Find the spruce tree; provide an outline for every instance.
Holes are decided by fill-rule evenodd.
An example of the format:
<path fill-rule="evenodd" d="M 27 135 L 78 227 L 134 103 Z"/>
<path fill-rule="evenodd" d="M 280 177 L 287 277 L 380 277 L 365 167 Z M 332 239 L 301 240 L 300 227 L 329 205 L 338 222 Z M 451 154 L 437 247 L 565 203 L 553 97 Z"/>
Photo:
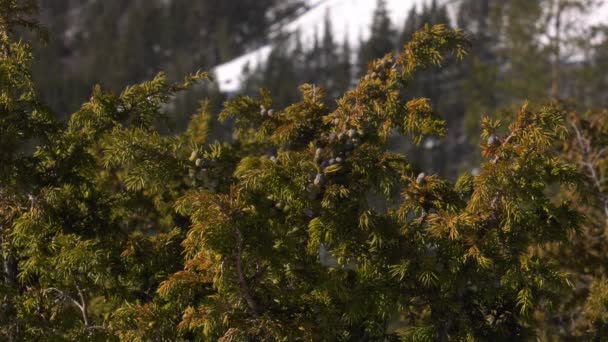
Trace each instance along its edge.
<path fill-rule="evenodd" d="M 603 27 L 599 29 L 604 38 L 597 44 L 593 48 L 589 71 L 592 76 L 589 88 L 590 88 L 590 105 L 604 108 L 608 108 L 608 97 L 605 92 L 602 92 L 602 89 L 606 89 L 608 85 L 608 77 L 601 71 L 608 69 L 608 27 Z"/>

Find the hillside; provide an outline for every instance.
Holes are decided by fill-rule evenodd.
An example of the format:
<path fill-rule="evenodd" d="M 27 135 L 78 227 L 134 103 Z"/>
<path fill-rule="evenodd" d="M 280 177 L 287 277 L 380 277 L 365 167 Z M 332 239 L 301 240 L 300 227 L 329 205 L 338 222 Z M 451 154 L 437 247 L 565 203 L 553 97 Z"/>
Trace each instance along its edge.
<path fill-rule="evenodd" d="M 377 1 L 367 0 L 307 0 L 309 9 L 299 16 L 285 25 L 278 27 L 272 27 L 276 30 L 288 35 L 298 33 L 305 47 L 312 47 L 316 36 L 323 32 L 324 21 L 328 18 L 332 25 L 334 37 L 347 40 L 355 52 L 361 41 L 369 39 L 373 13 L 378 4 Z M 252 67 L 265 63 L 272 48 L 272 44 L 266 44 L 223 64 L 217 66 L 213 70 L 220 88 L 223 92 L 236 92 L 242 87 L 243 68 Z M 409 10 L 414 6 L 422 7 L 426 0 L 386 0 L 385 3 L 392 22 L 398 30 L 402 29 Z"/>

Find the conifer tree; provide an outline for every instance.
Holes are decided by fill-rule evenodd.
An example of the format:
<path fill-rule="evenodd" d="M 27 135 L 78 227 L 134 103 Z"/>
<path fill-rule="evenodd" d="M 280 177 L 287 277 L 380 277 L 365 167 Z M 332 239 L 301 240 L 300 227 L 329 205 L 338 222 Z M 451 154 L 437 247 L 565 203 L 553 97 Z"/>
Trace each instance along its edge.
<path fill-rule="evenodd" d="M 540 103 L 547 100 L 551 82 L 550 57 L 546 48 L 538 43 L 545 31 L 543 26 L 538 24 L 544 17 L 542 1 L 515 0 L 506 2 L 498 1 L 464 0 L 461 6 L 459 21 L 465 31 L 472 34 L 474 46 L 473 57 L 468 60 L 462 73 L 463 79 L 463 96 L 466 107 L 464 122 L 473 146 L 479 145 L 475 133 L 479 128 L 480 117 L 487 115 L 494 117 L 501 117 L 517 108 L 522 101 L 534 99 Z"/>
<path fill-rule="evenodd" d="M 336 66 L 335 77 L 335 94 L 342 94 L 351 88 L 353 80 L 352 50 L 349 42 L 348 37 L 345 36 L 341 49 L 340 53 L 338 55 L 339 60 Z"/>
<path fill-rule="evenodd" d="M 340 62 L 338 58 L 338 46 L 335 41 L 333 34 L 333 30 L 329 12 L 326 12 L 324 20 L 322 40 L 320 48 L 320 75 L 318 75 L 319 81 L 315 83 L 324 88 L 330 90 L 334 90 L 332 95 L 335 97 L 344 92 L 344 90 L 340 92 L 336 91 L 336 86 L 335 81 L 338 63 Z"/>
<path fill-rule="evenodd" d="M 29 70 L 32 57 L 29 45 L 21 42 L 15 42 L 14 38 L 15 30 L 24 27 L 43 33 L 33 17 L 37 10 L 35 1 L 26 1 L 2 0 L 0 4 L 0 168 L 0 236 L 2 268 L 2 281 L 0 286 L 1 308 L 0 321 L 1 327 L 0 338 L 14 342 L 22 333 L 23 325 L 16 315 L 23 303 L 19 295 L 21 290 L 19 281 L 18 256 L 13 235 L 13 224 L 20 215 L 33 207 L 35 199 L 32 195 L 32 180 L 36 178 L 34 161 L 31 150 L 36 141 L 43 141 L 48 139 L 55 125 L 55 120 L 49 112 L 37 99 Z"/>
<path fill-rule="evenodd" d="M 582 62 L 582 68 L 578 72 L 570 73 L 571 77 L 565 79 L 572 85 L 573 91 L 567 93 L 581 105 L 588 108 L 608 108 L 608 97 L 604 91 L 608 85 L 608 78 L 604 72 L 608 66 L 608 26 L 602 25 L 594 28 L 586 35 L 582 37 L 585 39 L 581 47 L 584 52 L 585 59 Z"/>
<path fill-rule="evenodd" d="M 455 178 L 460 170 L 464 153 L 463 148 L 467 147 L 461 138 L 463 134 L 462 120 L 464 112 L 460 83 L 462 77 L 460 64 L 452 56 L 448 56 L 444 62 L 441 68 L 430 69 L 420 72 L 404 92 L 404 97 L 421 97 L 428 98 L 436 109 L 442 113 L 446 113 L 446 119 L 449 135 L 440 140 L 431 137 L 423 144 L 426 148 L 422 150 L 409 148 L 411 155 L 420 165 L 428 170 Z M 402 44 L 406 43 L 416 31 L 427 25 L 441 24 L 450 22 L 445 5 L 438 5 L 436 1 L 432 1 L 429 5 L 425 4 L 419 12 L 413 7 L 408 16 L 401 34 Z"/>
<path fill-rule="evenodd" d="M 415 340 L 484 339 L 528 339 L 536 334 L 534 312 L 556 303 L 569 285 L 566 275 L 540 253 L 536 245 L 565 240 L 569 231 L 576 230 L 580 216 L 565 203 L 555 203 L 544 192 L 548 184 L 573 184 L 577 172 L 553 151 L 553 144 L 567 135 L 563 114 L 557 107 L 521 108 L 508 128 L 498 121 L 483 119 L 482 148 L 486 160 L 478 177 L 465 175 L 454 185 L 435 176 L 421 173 L 401 155 L 388 152 L 385 144 L 393 129 L 400 129 L 417 143 L 428 134 L 444 134 L 444 125 L 424 98 L 401 101 L 399 95 L 418 70 L 441 62 L 443 51 L 454 51 L 461 57 L 467 45 L 461 33 L 438 25 L 418 31 L 402 53 L 394 57 L 390 55 L 371 64 L 367 74 L 354 90 L 347 92 L 334 112 L 325 107 L 322 89 L 309 85 L 302 86 L 303 101 L 277 111 L 266 93 L 259 98 L 240 97 L 226 103 L 223 116 L 235 119 L 238 150 L 229 148 L 223 151 L 233 163 L 233 174 L 221 179 L 225 187 L 192 191 L 177 203 L 177 210 L 192 219 L 193 224 L 183 243 L 186 252 L 185 269 L 172 275 L 158 290 L 165 299 L 180 297 L 188 304 L 179 327 L 184 331 L 208 339 L 231 340 L 260 339 L 284 340 L 303 339 L 385 340 L 400 337 Z M 406 330 L 395 330 L 393 322 L 401 315 Z M 323 262 L 323 253 L 330 253 L 336 262 Z"/>
<path fill-rule="evenodd" d="M 497 24 L 500 11 L 500 5 L 498 1 L 464 0 L 458 6 L 457 20 L 456 25 L 470 35 L 472 42 L 472 50 L 471 57 L 464 61 L 462 87 L 464 88 L 463 97 L 467 104 L 467 115 L 464 122 L 469 133 L 476 131 L 478 127 L 480 115 L 491 112 L 502 105 L 499 100 L 499 94 L 495 91 L 499 78 L 499 72 L 502 61 L 498 59 L 498 47 L 500 36 Z M 469 134 L 472 138 L 475 145 L 475 135 Z"/>
<path fill-rule="evenodd" d="M 262 74 L 263 86 L 268 88 L 276 93 L 276 101 L 284 105 L 291 103 L 297 100 L 297 95 L 294 90 L 296 89 L 299 83 L 299 79 L 294 61 L 294 55 L 289 46 L 289 41 L 284 37 L 278 41 L 277 46 L 273 49 L 265 66 Z M 314 61 L 318 63 L 318 58 Z"/>
<path fill-rule="evenodd" d="M 555 148 L 569 133 L 563 108 L 556 106 L 522 106 L 508 123 L 486 117 L 481 120 L 481 150 L 484 161 L 478 176 L 463 174 L 454 184 L 413 164 L 406 155 L 390 151 L 388 141 L 397 131 L 419 145 L 427 136 L 445 137 L 446 123 L 426 99 L 404 95 L 419 73 L 446 62 L 450 55 L 461 60 L 470 47 L 463 32 L 440 25 L 422 27 L 398 54 L 389 54 L 370 63 L 366 75 L 331 108 L 323 88 L 308 84 L 301 86 L 302 99 L 281 107 L 272 93 L 261 91 L 259 97 L 240 96 L 227 101 L 219 118 L 231 122 L 234 130 L 230 144 L 211 143 L 209 134 L 213 116 L 209 104 L 204 102 L 183 135 L 161 136 L 158 127 L 166 124 L 165 106 L 178 93 L 207 78 L 200 71 L 175 84 L 160 74 L 150 81 L 131 86 L 118 94 L 95 87 L 90 99 L 62 125 L 37 98 L 29 72 L 30 47 L 14 40 L 11 29 L 16 25 L 39 29 L 32 17 L 36 7 L 29 1 L 0 0 L 0 223 L 2 242 L 0 338 L 11 341 L 24 340 L 212 340 L 231 341 L 254 340 L 529 340 L 542 335 L 564 300 L 574 294 L 563 265 L 546 246 L 565 244 L 581 226 L 582 217 L 569 200 L 553 197 L 550 190 L 571 191 L 580 180 L 581 150 L 566 146 L 567 155 Z M 585 309 L 588 336 L 601 337 L 605 327 L 605 281 L 599 277 L 592 283 Z M 603 135 L 603 127 L 575 122 L 595 136 Z"/>
<path fill-rule="evenodd" d="M 182 144 L 180 139 L 160 136 L 154 127 L 163 116 L 159 108 L 174 94 L 205 76 L 199 72 L 181 84 L 171 85 L 162 74 L 152 81 L 128 88 L 118 96 L 96 88 L 90 101 L 71 117 L 67 127 L 61 127 L 36 97 L 28 69 L 31 58 L 28 43 L 14 43 L 11 32 L 14 26 L 38 27 L 29 16 L 36 10 L 32 2 L 7 0 L 0 2 L 2 49 L 0 58 L 2 103 L 1 140 L 2 157 L 0 177 L 0 224 L 2 231 L 3 280 L 0 289 L 3 302 L 0 335 L 3 340 L 68 340 L 113 339 L 109 329 L 113 311 L 135 301 L 150 303 L 163 273 L 180 268 L 180 220 L 174 212 L 171 199 L 188 187 L 181 174 L 185 165 L 178 163 L 176 158 Z"/>
<path fill-rule="evenodd" d="M 360 45 L 359 58 L 358 60 L 359 64 L 358 75 L 364 75 L 367 69 L 367 64 L 374 60 L 382 57 L 395 49 L 395 32 L 384 0 L 377 0 L 376 8 L 373 14 L 370 37 L 366 41 L 362 41 Z"/>
<path fill-rule="evenodd" d="M 568 123 L 572 137 L 561 146 L 561 151 L 567 159 L 577 166 L 581 174 L 581 185 L 574 191 L 565 191 L 562 196 L 573 199 L 573 204 L 586 216 L 579 234 L 570 236 L 571 243 L 567 248 L 557 245 L 548 246 L 547 251 L 553 258 L 559 261 L 564 270 L 570 273 L 570 277 L 574 285 L 573 291 L 564 298 L 559 311 L 551 320 L 552 324 L 547 327 L 549 336 L 563 338 L 575 336 L 587 340 L 601 340 L 608 330 L 608 292 L 606 292 L 608 275 L 606 267 L 606 229 L 608 222 L 608 193 L 606 189 L 607 171 L 606 145 L 608 141 L 608 126 L 606 109 L 581 113 L 570 112 Z"/>

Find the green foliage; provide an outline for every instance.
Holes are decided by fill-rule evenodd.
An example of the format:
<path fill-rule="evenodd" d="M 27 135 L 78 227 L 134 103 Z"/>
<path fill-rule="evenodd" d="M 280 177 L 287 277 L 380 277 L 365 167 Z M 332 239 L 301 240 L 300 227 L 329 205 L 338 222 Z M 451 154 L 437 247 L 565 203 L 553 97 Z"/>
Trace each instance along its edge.
<path fill-rule="evenodd" d="M 606 146 L 608 129 L 605 111 L 591 111 L 584 113 L 571 112 L 568 118 L 569 137 L 560 148 L 567 160 L 577 167 L 580 173 L 579 185 L 576 189 L 564 190 L 558 196 L 570 199 L 572 203 L 585 217 L 579 233 L 571 235 L 568 248 L 555 244 L 546 247 L 546 255 L 560 261 L 562 269 L 569 272 L 571 280 L 575 285 L 574 290 L 563 299 L 559 311 L 553 318 L 554 324 L 547 329 L 555 330 L 554 336 L 573 336 L 588 340 L 600 340 L 605 334 L 605 287 L 606 269 L 603 265 L 605 260 L 605 238 L 608 213 L 608 199 L 605 188 L 607 167 Z M 559 324 L 565 321 L 571 322 L 568 324 Z"/>
<path fill-rule="evenodd" d="M 533 311 L 550 308 L 571 285 L 553 261 L 545 259 L 537 246 L 553 241 L 563 241 L 578 225 L 580 216 L 565 203 L 553 203 L 546 190 L 552 184 L 573 185 L 577 175 L 575 168 L 562 160 L 553 149 L 555 142 L 566 137 L 563 112 L 552 106 L 533 110 L 523 107 L 510 127 L 486 119 L 482 139 L 494 134 L 506 134 L 499 144 L 484 145 L 484 154 L 488 159 L 478 177 L 465 176 L 454 186 L 436 176 L 424 176 L 414 182 L 416 175 L 404 156 L 387 151 L 385 143 L 393 130 L 400 130 L 416 141 L 429 134 L 443 134 L 443 125 L 424 98 L 403 102 L 398 95 L 417 70 L 441 62 L 441 52 L 452 51 L 461 57 L 468 46 L 461 33 L 438 26 L 421 31 L 399 56 L 377 60 L 355 89 L 346 93 L 333 112 L 324 107 L 323 91 L 313 86 L 302 86 L 303 101 L 269 115 L 271 100 L 265 92 L 260 99 L 241 97 L 228 102 L 223 116 L 234 118 L 237 143 L 247 147 L 235 168 L 231 186 L 220 192 L 194 191 L 177 203 L 178 212 L 191 217 L 193 224 L 184 243 L 187 266 L 160 286 L 160 296 L 190 295 L 180 328 L 209 339 L 238 340 L 247 338 L 280 340 L 303 339 L 389 339 L 401 337 L 414 340 L 491 338 L 525 339 L 535 335 Z M 405 330 L 395 329 L 394 323 L 399 315 Z"/>
<path fill-rule="evenodd" d="M 268 91 L 261 91 L 259 98 L 240 96 L 227 101 L 219 119 L 233 123 L 231 143 L 209 143 L 210 107 L 204 104 L 183 135 L 162 136 L 158 128 L 166 122 L 165 107 L 176 94 L 207 78 L 204 73 L 195 73 L 179 83 L 171 83 L 162 75 L 116 94 L 96 86 L 91 97 L 64 125 L 55 122 L 50 111 L 38 103 L 27 68 L 31 57 L 26 43 L 13 43 L 6 28 L 0 63 L 1 152 L 0 219 L 4 279 L 0 287 L 3 309 L 0 319 L 0 336 L 7 340 L 114 340 L 137 341 L 160 340 L 280 341 L 303 340 L 443 341 L 450 340 L 529 340 L 541 335 L 545 322 L 572 292 L 572 283 L 547 248 L 577 233 L 583 220 L 570 201 L 553 196 L 556 188 L 571 192 L 581 180 L 575 164 L 568 162 L 556 147 L 568 137 L 565 113 L 559 106 L 522 106 L 509 125 L 486 117 L 481 121 L 482 163 L 478 176 L 464 174 L 453 184 L 437 175 L 421 172 L 405 155 L 389 150 L 389 139 L 397 132 L 418 145 L 425 137 L 446 135 L 445 123 L 426 98 L 405 98 L 404 93 L 420 71 L 443 63 L 447 55 L 463 59 L 470 45 L 463 33 L 438 24 L 417 31 L 399 54 L 388 54 L 370 64 L 365 76 L 330 107 L 324 89 L 310 84 L 301 85 L 302 100 L 280 108 Z M 598 277 L 584 311 L 600 335 L 604 328 L 605 283 Z M 14 16 L 19 8 L 5 7 L 3 17 Z"/>
<path fill-rule="evenodd" d="M 180 268 L 180 242 L 183 229 L 175 228 L 185 222 L 174 213 L 171 199 L 175 199 L 189 187 L 182 174 L 187 165 L 181 161 L 185 143 L 182 139 L 161 136 L 154 127 L 164 119 L 161 108 L 176 93 L 205 78 L 205 74 L 197 73 L 176 84 L 170 84 L 162 74 L 149 82 L 128 88 L 118 96 L 96 87 L 90 100 L 71 117 L 65 128 L 54 122 L 52 114 L 38 102 L 28 71 L 30 56 L 28 44 L 12 42 L 7 28 L 1 62 L 3 71 L 2 94 L 2 172 L 2 258 L 4 267 L 2 328 L 0 336 L 8 340 L 54 339 L 59 340 L 107 339 L 112 337 L 105 322 L 111 322 L 113 311 L 132 302 L 151 301 L 159 281 Z M 20 8 L 15 1 L 10 3 L 16 7 L 3 8 L 12 19 Z M 17 20 L 8 24 L 22 24 Z"/>

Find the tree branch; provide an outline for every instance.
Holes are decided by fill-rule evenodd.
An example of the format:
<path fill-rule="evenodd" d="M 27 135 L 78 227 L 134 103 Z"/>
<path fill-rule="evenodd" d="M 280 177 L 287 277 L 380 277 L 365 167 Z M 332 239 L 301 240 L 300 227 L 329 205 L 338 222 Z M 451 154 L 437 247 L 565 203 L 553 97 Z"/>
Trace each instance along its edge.
<path fill-rule="evenodd" d="M 46 288 L 43 293 L 51 292 L 55 292 L 64 300 L 68 300 L 74 304 L 81 312 L 85 327 L 88 329 L 100 329 L 104 327 L 96 326 L 91 326 L 89 321 L 87 304 L 85 295 L 83 290 L 78 286 L 76 286 L 78 293 L 80 301 L 68 295 L 63 291 L 54 287 Z"/>
<path fill-rule="evenodd" d="M 78 306 L 81 310 L 84 323 L 87 328 L 91 327 L 90 326 L 87 309 L 87 303 L 83 290 L 77 285 L 76 287 L 81 301 L 81 305 Z"/>
<path fill-rule="evenodd" d="M 257 304 L 253 297 L 245 276 L 242 263 L 243 247 L 243 242 L 242 235 L 239 229 L 237 227 L 236 231 L 237 249 L 235 257 L 236 265 L 236 269 L 239 281 L 241 295 L 246 301 L 248 305 L 253 312 L 255 317 L 259 317 L 260 312 Z"/>

